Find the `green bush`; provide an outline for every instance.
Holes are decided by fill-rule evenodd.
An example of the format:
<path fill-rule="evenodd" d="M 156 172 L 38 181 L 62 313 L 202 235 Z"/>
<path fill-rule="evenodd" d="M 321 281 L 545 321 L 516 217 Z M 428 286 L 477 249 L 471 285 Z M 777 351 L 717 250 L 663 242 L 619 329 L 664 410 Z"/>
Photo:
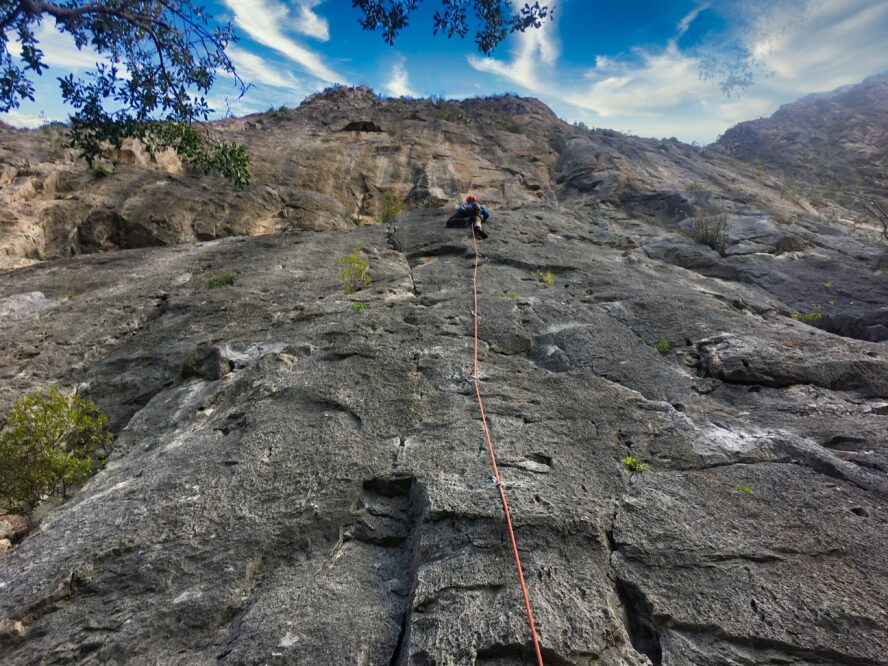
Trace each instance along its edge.
<path fill-rule="evenodd" d="M 96 163 L 92 168 L 93 175 L 97 179 L 103 178 L 109 176 L 113 173 L 113 168 L 107 164 L 101 163 Z"/>
<path fill-rule="evenodd" d="M 181 122 L 158 122 L 149 124 L 143 141 L 151 155 L 166 148 L 172 148 L 189 162 L 194 169 L 204 174 L 216 172 L 225 178 L 240 190 L 246 189 L 250 183 L 249 156 L 244 145 L 224 142 L 213 137 L 206 131 L 200 131 L 191 125 Z"/>
<path fill-rule="evenodd" d="M 431 95 L 428 99 L 432 106 L 430 113 L 432 117 L 449 122 L 467 124 L 470 120 L 468 115 L 463 111 L 458 102 L 448 100 L 440 95 Z"/>
<path fill-rule="evenodd" d="M 385 192 L 382 197 L 379 210 L 379 222 L 383 224 L 390 222 L 399 214 L 404 210 L 404 203 L 396 197 L 392 192 Z"/>
<path fill-rule="evenodd" d="M 348 294 L 356 292 L 368 286 L 373 282 L 370 273 L 370 262 L 362 256 L 362 251 L 360 246 L 355 246 L 354 251 L 350 254 L 340 258 L 337 262 L 341 265 L 340 272 L 340 278 L 342 282 L 344 291 Z"/>
<path fill-rule="evenodd" d="M 790 315 L 792 319 L 806 323 L 810 324 L 816 321 L 823 319 L 824 315 L 820 312 L 795 312 Z"/>
<path fill-rule="evenodd" d="M 43 499 L 55 495 L 67 496 L 68 488 L 87 479 L 96 464 L 104 461 L 112 436 L 106 427 L 107 417 L 90 401 L 83 400 L 76 396 L 69 398 L 54 386 L 49 391 L 32 393 L 15 402 L 8 416 L 6 429 L 0 436 L 0 505 L 8 513 L 27 514 Z"/>
<path fill-rule="evenodd" d="M 355 313 L 360 313 L 365 311 L 370 308 L 370 304 L 365 302 L 357 301 L 352 303 L 352 311 Z"/>
<path fill-rule="evenodd" d="M 525 127 L 508 117 L 503 117 L 496 122 L 499 128 L 507 132 L 515 134 L 521 134 L 525 133 Z"/>
<path fill-rule="evenodd" d="M 686 191 L 690 192 L 699 191 L 703 190 L 704 188 L 703 184 L 693 181 L 686 184 Z"/>
<path fill-rule="evenodd" d="M 746 493 L 751 493 L 753 492 L 753 488 L 749 486 L 739 485 L 735 487 L 738 491 Z"/>
<path fill-rule="evenodd" d="M 688 233 L 691 238 L 697 242 L 707 245 L 721 255 L 725 257 L 726 249 L 727 225 L 727 216 L 723 213 L 712 214 L 708 211 L 697 209 L 692 226 Z"/>
<path fill-rule="evenodd" d="M 548 287 L 555 285 L 555 278 L 554 274 L 550 271 L 535 270 L 530 274 L 544 285 Z"/>
<path fill-rule="evenodd" d="M 231 285 L 235 283 L 239 277 L 237 273 L 231 272 L 224 272 L 217 275 L 206 278 L 204 283 L 207 288 L 218 288 Z"/>
<path fill-rule="evenodd" d="M 665 339 L 660 339 L 656 344 L 656 348 L 658 352 L 662 354 L 666 354 L 670 349 L 670 343 Z"/>
<path fill-rule="evenodd" d="M 646 463 L 643 463 L 636 458 L 630 456 L 622 458 L 622 462 L 626 468 L 633 472 L 642 472 L 646 471 L 650 469 L 650 465 Z"/>

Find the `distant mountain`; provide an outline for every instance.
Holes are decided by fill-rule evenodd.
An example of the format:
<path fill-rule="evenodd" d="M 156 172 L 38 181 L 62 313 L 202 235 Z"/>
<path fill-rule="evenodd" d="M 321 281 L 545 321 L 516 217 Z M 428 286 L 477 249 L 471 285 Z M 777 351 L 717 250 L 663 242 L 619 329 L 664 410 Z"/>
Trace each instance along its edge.
<path fill-rule="evenodd" d="M 888 73 L 869 77 L 860 84 L 843 87 L 828 93 L 812 94 L 781 107 L 770 117 L 741 123 L 727 130 L 717 143 L 723 151 L 741 160 L 784 169 L 793 177 L 806 182 L 815 179 L 842 184 L 853 184 L 862 179 L 873 182 L 884 181 L 888 162 Z"/>
<path fill-rule="evenodd" d="M 875 202 L 888 212 L 888 87 L 888 72 L 869 77 L 859 84 L 846 86 L 827 93 L 812 94 L 783 106 L 770 117 L 741 123 L 726 131 L 714 147 L 740 160 L 782 171 L 787 179 L 801 185 L 814 200 L 833 199 L 862 211 L 874 208 L 865 204 Z"/>

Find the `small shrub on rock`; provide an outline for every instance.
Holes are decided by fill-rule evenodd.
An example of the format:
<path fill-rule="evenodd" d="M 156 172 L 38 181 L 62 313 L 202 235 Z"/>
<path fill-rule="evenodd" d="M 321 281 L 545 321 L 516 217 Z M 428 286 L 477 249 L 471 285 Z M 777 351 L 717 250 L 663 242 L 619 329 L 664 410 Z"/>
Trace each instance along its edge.
<path fill-rule="evenodd" d="M 340 279 L 346 294 L 354 293 L 368 286 L 373 282 L 370 273 L 370 264 L 369 260 L 363 257 L 360 246 L 355 246 L 353 252 L 345 257 L 341 257 L 338 261 L 340 265 Z"/>
<path fill-rule="evenodd" d="M 554 274 L 550 271 L 535 270 L 530 274 L 545 286 L 549 287 L 555 285 L 555 278 Z"/>
<path fill-rule="evenodd" d="M 399 214 L 404 210 L 404 203 L 389 191 L 383 194 L 380 205 L 379 222 L 383 224 L 389 223 Z"/>
<path fill-rule="evenodd" d="M 723 213 L 713 214 L 698 208 L 688 235 L 697 242 L 704 244 L 716 251 L 722 256 L 726 256 L 727 216 Z"/>
<path fill-rule="evenodd" d="M 650 469 L 650 465 L 642 462 L 636 458 L 631 456 L 627 456 L 622 459 L 624 466 L 632 472 L 644 472 Z"/>
<path fill-rule="evenodd" d="M 360 313 L 364 312 L 370 308 L 370 304 L 366 302 L 356 301 L 352 303 L 352 311 L 355 313 Z"/>
<path fill-rule="evenodd" d="M 209 277 L 205 280 L 205 286 L 208 288 L 218 288 L 231 285 L 235 283 L 239 277 L 237 273 L 231 272 L 224 272 L 217 275 Z"/>
<path fill-rule="evenodd" d="M 56 495 L 66 496 L 69 488 L 87 479 L 95 466 L 104 461 L 112 436 L 106 427 L 107 417 L 90 401 L 83 400 L 76 396 L 70 398 L 54 387 L 47 391 L 32 393 L 15 402 L 8 416 L 6 429 L 0 436 L 0 506 L 8 513 L 29 514 L 41 500 Z"/>
<path fill-rule="evenodd" d="M 113 168 L 107 164 L 101 163 L 97 163 L 92 167 L 92 171 L 95 178 L 98 179 L 104 178 L 110 176 L 113 172 Z"/>
<path fill-rule="evenodd" d="M 660 340 L 656 344 L 656 348 L 658 352 L 662 354 L 666 354 L 670 349 L 670 343 L 665 338 Z"/>
<path fill-rule="evenodd" d="M 806 323 L 811 324 L 816 321 L 823 319 L 824 315 L 820 312 L 815 312 L 795 312 L 790 315 L 792 319 Z"/>

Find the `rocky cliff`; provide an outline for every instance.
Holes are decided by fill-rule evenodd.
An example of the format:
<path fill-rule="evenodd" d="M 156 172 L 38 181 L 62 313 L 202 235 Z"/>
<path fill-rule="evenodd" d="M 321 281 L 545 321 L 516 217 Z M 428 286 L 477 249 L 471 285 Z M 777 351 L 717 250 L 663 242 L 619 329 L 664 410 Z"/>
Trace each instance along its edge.
<path fill-rule="evenodd" d="M 839 205 L 855 210 L 860 225 L 874 225 L 888 241 L 888 72 L 868 78 L 859 84 L 843 87 L 831 92 L 810 95 L 783 106 L 770 117 L 741 123 L 726 131 L 714 147 L 739 159 L 762 166 L 783 177 L 790 196 L 806 196 L 819 208 L 828 212 Z"/>
<path fill-rule="evenodd" d="M 547 664 L 681 665 L 766 664 L 888 664 L 888 288 L 885 247 L 783 195 L 778 176 L 692 146 L 570 128 L 538 102 L 510 97 L 454 103 L 378 99 L 364 89 L 338 89 L 309 100 L 299 108 L 222 122 L 215 130 L 248 142 L 255 165 L 255 184 L 244 194 L 162 165 L 124 165 L 99 181 L 73 163 L 34 154 L 28 176 L 19 166 L 3 195 L 31 186 L 13 226 L 65 202 L 78 214 L 58 218 L 70 244 L 55 254 L 82 253 L 0 273 L 0 412 L 18 395 L 49 384 L 76 387 L 107 411 L 118 434 L 109 464 L 0 559 L 0 659 L 5 664 L 528 664 L 530 640 L 471 384 L 471 238 L 443 225 L 448 210 L 431 207 L 472 190 L 492 205 L 491 238 L 482 245 L 480 276 L 480 376 Z M 370 263 L 372 284 L 348 296 L 342 288 L 339 260 L 357 247 Z M 97 209 L 108 209 L 110 252 L 90 252 Z M 716 249 L 693 239 L 705 222 L 725 225 Z M 54 173 L 70 173 L 77 186 L 59 197 L 43 184 Z M 5 130 L 6 155 L 45 137 Z M 40 258 L 25 245 L 10 243 L 8 257 Z M 629 455 L 651 466 L 634 474 L 621 461 Z M 385 208 L 401 199 L 415 202 L 399 215 Z"/>

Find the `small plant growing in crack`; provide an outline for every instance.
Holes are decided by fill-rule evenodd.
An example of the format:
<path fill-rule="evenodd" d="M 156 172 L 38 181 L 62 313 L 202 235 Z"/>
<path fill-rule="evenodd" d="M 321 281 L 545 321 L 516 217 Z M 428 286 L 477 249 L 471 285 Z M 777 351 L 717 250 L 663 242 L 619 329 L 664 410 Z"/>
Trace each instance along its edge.
<path fill-rule="evenodd" d="M 219 288 L 232 285 L 236 282 L 239 276 L 234 272 L 225 272 L 209 277 L 204 280 L 204 286 L 207 288 Z"/>
<path fill-rule="evenodd" d="M 379 204 L 379 223 L 386 224 L 390 222 L 404 210 L 404 203 L 391 192 L 385 192 L 383 195 Z"/>
<path fill-rule="evenodd" d="M 794 312 L 789 316 L 794 320 L 799 321 L 810 324 L 823 318 L 823 313 L 819 312 Z"/>
<path fill-rule="evenodd" d="M 506 296 L 511 299 L 515 299 L 520 297 L 521 295 L 519 291 L 515 290 L 511 290 L 507 292 Z"/>
<path fill-rule="evenodd" d="M 753 488 L 749 486 L 739 485 L 737 486 L 736 487 L 736 491 L 737 490 L 744 493 L 751 493 L 753 492 Z"/>
<path fill-rule="evenodd" d="M 352 253 L 340 258 L 338 262 L 341 268 L 339 273 L 345 294 L 349 294 L 359 291 L 372 283 L 372 279 L 370 273 L 370 261 L 362 256 L 362 251 L 360 246 L 355 246 Z"/>
<path fill-rule="evenodd" d="M 726 214 L 715 208 L 700 209 L 696 211 L 690 228 L 684 233 L 696 242 L 709 246 L 723 257 L 726 257 L 726 248 L 728 224 Z"/>
<path fill-rule="evenodd" d="M 370 308 L 370 304 L 366 302 L 358 301 L 354 301 L 351 306 L 353 313 L 360 313 L 364 312 Z"/>
<path fill-rule="evenodd" d="M 547 287 L 553 286 L 555 283 L 555 278 L 554 274 L 550 271 L 545 271 L 539 270 L 532 271 L 531 275 L 536 279 L 543 285 Z"/>
<path fill-rule="evenodd" d="M 103 163 L 97 163 L 92 169 L 93 176 L 97 179 L 104 178 L 110 176 L 113 172 L 113 167 Z"/>
<path fill-rule="evenodd" d="M 645 472 L 650 469 L 650 465 L 642 462 L 638 459 L 631 456 L 627 456 L 622 459 L 622 462 L 625 467 L 632 472 L 637 473 Z"/>
<path fill-rule="evenodd" d="M 656 344 L 656 350 L 661 354 L 666 354 L 670 349 L 670 343 L 664 338 L 659 340 Z"/>

